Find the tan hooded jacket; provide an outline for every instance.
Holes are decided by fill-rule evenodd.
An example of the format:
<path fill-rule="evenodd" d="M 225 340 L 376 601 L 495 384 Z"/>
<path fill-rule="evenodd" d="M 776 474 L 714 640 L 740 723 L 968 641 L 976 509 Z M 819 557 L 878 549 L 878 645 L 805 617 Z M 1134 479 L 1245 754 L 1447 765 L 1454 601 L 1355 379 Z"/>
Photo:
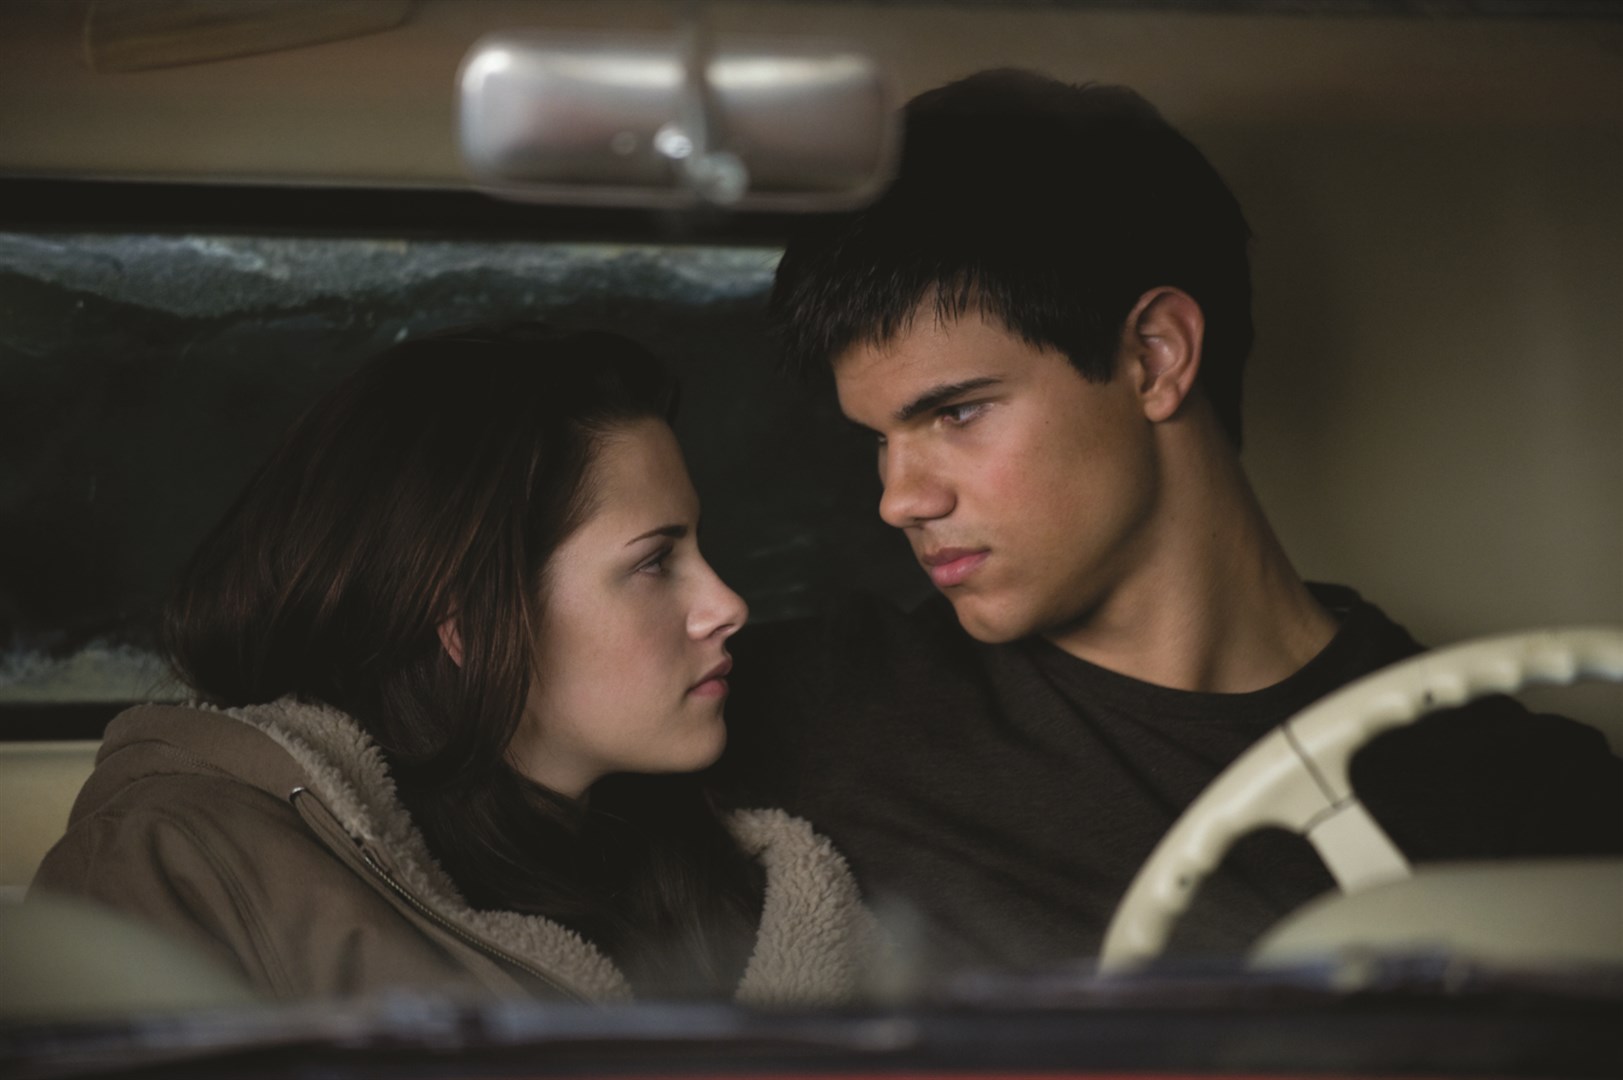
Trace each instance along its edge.
<path fill-rule="evenodd" d="M 435 861 L 397 797 L 379 748 L 342 712 L 287 700 L 225 712 L 191 707 L 143 706 L 126 711 L 110 724 L 94 771 L 74 805 L 67 834 L 45 858 L 32 892 L 81 895 L 134 915 L 201 945 L 265 993 L 286 998 L 358 994 L 388 986 L 451 988 L 477 994 L 537 994 L 603 1002 L 630 999 L 627 980 L 603 952 L 567 928 L 540 916 L 470 909 Z M 876 930 L 843 859 L 803 821 L 774 810 L 738 812 L 728 820 L 736 840 L 765 868 L 766 886 L 760 932 L 735 996 L 746 1004 L 832 1004 L 855 996 L 876 944 Z"/>

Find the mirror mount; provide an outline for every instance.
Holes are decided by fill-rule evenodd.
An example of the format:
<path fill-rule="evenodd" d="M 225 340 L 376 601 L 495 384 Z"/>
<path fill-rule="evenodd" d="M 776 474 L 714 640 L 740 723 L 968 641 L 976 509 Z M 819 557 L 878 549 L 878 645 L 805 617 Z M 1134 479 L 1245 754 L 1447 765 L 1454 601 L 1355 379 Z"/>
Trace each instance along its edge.
<path fill-rule="evenodd" d="M 684 89 L 681 112 L 683 119 L 680 126 L 667 125 L 655 138 L 655 149 L 668 154 L 668 149 L 683 148 L 686 152 L 674 158 L 681 176 L 697 199 L 714 206 L 729 207 L 737 204 L 749 188 L 749 170 L 737 153 L 720 148 L 723 142 L 719 112 L 708 74 L 711 54 L 709 26 L 701 11 L 695 6 L 690 12 L 684 32 Z"/>

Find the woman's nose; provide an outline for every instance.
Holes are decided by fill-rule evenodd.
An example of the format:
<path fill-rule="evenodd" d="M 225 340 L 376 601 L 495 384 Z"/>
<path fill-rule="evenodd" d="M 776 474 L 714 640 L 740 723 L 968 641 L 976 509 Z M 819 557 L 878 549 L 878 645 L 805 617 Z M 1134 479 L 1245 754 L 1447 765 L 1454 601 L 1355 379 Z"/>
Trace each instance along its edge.
<path fill-rule="evenodd" d="M 742 627 L 748 619 L 748 607 L 744 600 L 725 583 L 705 561 L 703 569 L 705 579 L 701 599 L 689 615 L 689 632 L 694 639 L 701 640 L 715 636 L 725 639 Z"/>

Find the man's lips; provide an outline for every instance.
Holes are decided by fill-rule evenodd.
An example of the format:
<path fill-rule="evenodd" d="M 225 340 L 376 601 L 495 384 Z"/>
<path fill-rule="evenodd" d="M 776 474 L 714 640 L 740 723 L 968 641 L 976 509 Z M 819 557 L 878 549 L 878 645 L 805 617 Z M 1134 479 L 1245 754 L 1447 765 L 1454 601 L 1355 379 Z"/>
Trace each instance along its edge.
<path fill-rule="evenodd" d="M 726 677 L 732 669 L 733 663 L 730 658 L 725 658 L 689 689 L 688 693 L 699 697 L 723 697 L 729 692 Z"/>
<path fill-rule="evenodd" d="M 989 556 L 989 549 L 953 548 L 944 548 L 923 554 L 919 557 L 937 588 L 946 588 L 959 585 L 984 563 Z"/>

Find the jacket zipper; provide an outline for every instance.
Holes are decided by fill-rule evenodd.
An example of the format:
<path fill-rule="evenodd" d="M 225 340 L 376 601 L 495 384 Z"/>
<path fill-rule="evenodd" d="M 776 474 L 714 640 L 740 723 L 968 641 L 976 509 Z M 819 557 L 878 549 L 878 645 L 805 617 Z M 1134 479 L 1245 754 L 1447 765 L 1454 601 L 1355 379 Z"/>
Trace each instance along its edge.
<path fill-rule="evenodd" d="M 366 865 L 387 887 L 420 914 L 464 943 L 492 959 L 513 966 L 536 980 L 577 1001 L 586 1001 L 584 997 L 532 965 L 475 937 L 429 906 L 399 883 L 368 849 L 362 847 L 358 850 Z"/>
<path fill-rule="evenodd" d="M 541 983 L 576 1001 L 588 1002 L 586 997 L 535 966 L 492 945 L 465 930 L 430 906 L 397 881 L 391 873 L 367 847 L 349 837 L 366 866 L 386 887 L 418 913 L 460 941 L 488 958 L 515 968 Z M 315 798 L 308 789 L 301 787 L 290 792 L 290 801 L 296 801 L 301 794 Z M 316 802 L 325 811 L 325 806 L 316 798 Z"/>

